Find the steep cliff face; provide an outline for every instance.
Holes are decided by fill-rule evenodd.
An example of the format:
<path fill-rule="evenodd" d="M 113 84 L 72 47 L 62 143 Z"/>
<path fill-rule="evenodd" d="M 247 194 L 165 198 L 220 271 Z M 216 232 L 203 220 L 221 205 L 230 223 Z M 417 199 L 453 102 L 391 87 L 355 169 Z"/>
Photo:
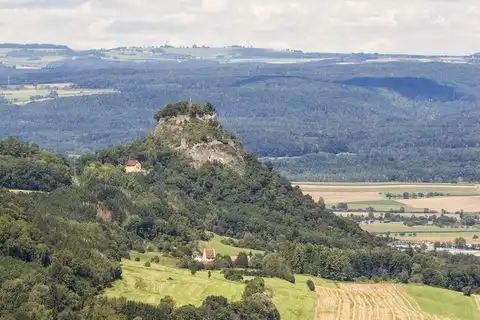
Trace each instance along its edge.
<path fill-rule="evenodd" d="M 241 175 L 244 172 L 246 164 L 244 158 L 246 154 L 241 145 L 234 137 L 222 128 L 214 111 L 207 112 L 203 111 L 207 105 L 202 105 L 186 103 L 181 103 L 167 106 L 156 118 L 158 122 L 155 129 L 149 138 L 151 142 L 163 147 L 167 147 L 176 151 L 192 159 L 193 166 L 197 168 L 208 162 L 215 162 L 220 163 L 232 169 Z"/>

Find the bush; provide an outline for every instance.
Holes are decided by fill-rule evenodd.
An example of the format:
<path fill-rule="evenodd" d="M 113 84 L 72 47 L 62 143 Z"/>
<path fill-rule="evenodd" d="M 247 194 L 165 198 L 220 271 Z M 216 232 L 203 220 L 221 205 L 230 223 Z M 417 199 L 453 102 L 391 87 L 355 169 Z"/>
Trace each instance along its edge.
<path fill-rule="evenodd" d="M 310 291 L 315 291 L 315 283 L 313 283 L 313 281 L 309 279 L 307 281 L 307 286 L 309 290 L 310 288 Z"/>
<path fill-rule="evenodd" d="M 265 289 L 265 283 L 264 279 L 256 277 L 256 278 L 246 282 L 247 284 L 243 293 L 242 298 L 245 299 L 257 293 L 261 293 L 260 294 L 264 293 Z"/>
<path fill-rule="evenodd" d="M 151 263 L 148 261 L 146 262 L 145 262 L 144 266 L 147 267 L 151 267 Z"/>
<path fill-rule="evenodd" d="M 235 266 L 241 268 L 248 268 L 249 266 L 249 260 L 247 254 L 243 252 L 240 252 L 237 257 L 236 261 L 235 262 Z"/>
<path fill-rule="evenodd" d="M 306 283 L 308 288 L 309 288 L 310 291 L 315 291 L 315 285 L 313 281 L 309 279 Z"/>
<path fill-rule="evenodd" d="M 291 283 L 295 284 L 296 280 L 293 274 L 284 274 L 281 278 Z"/>
<path fill-rule="evenodd" d="M 138 262 L 140 261 L 140 258 L 139 257 L 135 257 L 135 261 Z"/>
<path fill-rule="evenodd" d="M 154 263 L 158 263 L 157 264 L 161 261 L 160 260 L 159 256 L 155 256 L 150 260 Z"/>
<path fill-rule="evenodd" d="M 468 287 L 465 287 L 462 289 L 464 296 L 471 296 L 472 294 L 472 288 L 470 286 L 466 286 Z"/>
<path fill-rule="evenodd" d="M 240 272 L 231 269 L 227 269 L 223 271 L 225 279 L 232 281 L 243 281 L 243 277 Z"/>

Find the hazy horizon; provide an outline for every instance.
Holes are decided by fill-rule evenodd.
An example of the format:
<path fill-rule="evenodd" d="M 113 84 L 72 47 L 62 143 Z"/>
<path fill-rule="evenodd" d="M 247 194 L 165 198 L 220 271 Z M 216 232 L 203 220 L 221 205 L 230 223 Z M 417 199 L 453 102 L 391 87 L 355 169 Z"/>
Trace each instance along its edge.
<path fill-rule="evenodd" d="M 480 51 L 480 26 L 477 22 L 480 17 L 480 2 L 473 0 L 407 0 L 402 2 L 389 0 L 341 0 L 334 2 L 303 0 L 265 0 L 259 1 L 247 0 L 240 3 L 232 0 L 180 0 L 175 2 L 143 0 L 0 0 L 0 38 L 2 42 L 27 43 L 53 43 L 64 44 L 74 49 L 111 48 L 125 46 L 140 46 L 163 45 L 167 42 L 174 46 L 190 46 L 197 44 L 215 47 L 222 47 L 234 44 L 273 49 L 296 49 L 308 52 L 337 52 L 341 53 L 366 52 L 431 55 L 469 55 Z"/>

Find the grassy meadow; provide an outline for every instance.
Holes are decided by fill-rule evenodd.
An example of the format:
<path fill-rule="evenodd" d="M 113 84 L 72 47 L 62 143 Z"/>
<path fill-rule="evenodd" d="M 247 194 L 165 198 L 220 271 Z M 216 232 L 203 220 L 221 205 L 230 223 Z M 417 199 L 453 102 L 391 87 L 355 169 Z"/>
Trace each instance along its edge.
<path fill-rule="evenodd" d="M 408 314 L 410 319 L 419 319 L 432 320 L 440 318 L 446 320 L 469 320 L 480 319 L 480 311 L 476 310 L 475 297 L 465 297 L 460 293 L 431 287 L 415 285 L 356 283 L 342 283 L 304 275 L 295 275 L 296 283 L 292 284 L 284 280 L 266 278 L 266 294 L 270 296 L 284 320 L 309 319 L 322 319 L 334 316 L 338 319 L 349 319 L 352 314 L 364 315 L 373 320 L 383 320 L 383 315 L 393 315 Z M 210 280 L 207 271 L 199 271 L 193 276 L 189 270 L 176 268 L 177 259 L 150 252 L 143 254 L 133 251 L 131 260 L 127 259 L 122 260 L 122 279 L 115 282 L 113 286 L 105 291 L 104 296 L 112 298 L 121 298 L 157 305 L 164 296 L 171 296 L 178 306 L 189 304 L 200 305 L 207 296 L 214 295 L 222 295 L 232 301 L 241 300 L 245 283 L 226 280 L 220 271 L 213 271 Z M 145 263 L 155 256 L 161 257 L 159 264 L 151 263 L 150 267 L 145 267 Z M 310 292 L 306 285 L 308 278 L 316 284 L 316 292 Z M 237 248 L 224 249 L 225 254 L 233 253 Z M 221 237 L 216 236 L 214 242 Z M 141 261 L 134 261 L 137 257 Z"/>
<path fill-rule="evenodd" d="M 140 257 L 141 261 L 127 260 L 122 260 L 123 279 L 115 283 L 113 287 L 105 291 L 105 296 L 112 298 L 122 298 L 154 304 L 158 304 L 163 297 L 169 295 L 180 305 L 192 304 L 199 306 L 205 298 L 211 295 L 222 295 L 232 301 L 236 301 L 241 299 L 245 285 L 241 282 L 227 281 L 219 271 L 212 271 L 212 276 L 209 280 L 207 271 L 199 271 L 193 276 L 189 270 L 175 267 L 173 259 L 162 257 L 160 264 L 151 263 L 151 267 L 145 267 L 144 263 L 155 254 L 133 254 L 131 258 Z M 309 319 L 313 317 L 316 304 L 316 294 L 309 291 L 306 285 L 306 280 L 310 278 L 318 285 L 332 286 L 333 282 L 306 276 L 296 276 L 297 281 L 295 285 L 280 279 L 265 279 L 266 283 L 267 293 L 277 307 L 283 319 Z"/>
<path fill-rule="evenodd" d="M 213 235 L 213 238 L 208 241 L 201 242 L 199 246 L 201 250 L 202 249 L 207 248 L 214 248 L 217 254 L 233 256 L 235 256 L 239 254 L 237 253 L 244 252 L 248 254 L 251 252 L 254 254 L 259 253 L 264 253 L 261 251 L 252 249 L 244 248 L 239 248 L 227 245 L 222 243 L 221 241 L 222 239 L 226 239 L 226 237 L 219 236 L 217 235 Z"/>
<path fill-rule="evenodd" d="M 469 320 L 476 320 L 480 319 L 480 312 L 475 302 L 475 297 L 465 297 L 462 293 L 454 292 L 449 290 L 425 286 L 415 285 L 406 285 L 405 289 L 409 296 L 413 298 L 420 307 L 423 312 L 433 315 L 445 317 L 450 319 Z"/>

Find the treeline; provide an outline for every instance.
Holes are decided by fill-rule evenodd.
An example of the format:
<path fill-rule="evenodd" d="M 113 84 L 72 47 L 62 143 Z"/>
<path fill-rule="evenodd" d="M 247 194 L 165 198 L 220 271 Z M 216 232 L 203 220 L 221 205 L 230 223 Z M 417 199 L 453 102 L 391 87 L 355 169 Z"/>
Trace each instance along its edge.
<path fill-rule="evenodd" d="M 396 280 L 406 283 L 420 283 L 468 293 L 480 291 L 480 258 L 470 255 L 451 255 L 447 253 L 428 252 L 423 249 L 414 250 L 410 248 L 404 252 L 396 249 L 388 248 L 365 248 L 357 250 L 345 250 L 308 244 L 291 244 L 283 247 L 280 252 L 284 260 L 289 263 L 292 273 L 309 274 L 335 280 L 347 281 L 362 280 L 372 280 L 381 281 Z"/>
<path fill-rule="evenodd" d="M 369 210 L 369 214 L 365 215 L 350 214 L 347 218 L 348 218 L 358 223 L 363 222 L 371 223 L 375 221 L 384 223 L 401 222 L 405 225 L 411 227 L 421 225 L 432 225 L 442 227 L 452 227 L 456 228 L 471 227 L 479 223 L 479 217 L 475 214 L 468 215 L 461 213 L 456 217 L 447 216 L 443 214 L 439 215 L 433 214 L 427 210 L 428 215 L 413 215 L 395 214 L 390 212 L 382 213 L 375 217 L 374 210 Z"/>
<path fill-rule="evenodd" d="M 38 191 L 51 191 L 60 187 L 70 185 L 71 182 L 69 166 L 66 160 L 61 156 L 42 150 L 36 145 L 25 143 L 13 138 L 9 138 L 4 140 L 0 140 L 0 187 L 14 189 L 18 189 Z"/>

